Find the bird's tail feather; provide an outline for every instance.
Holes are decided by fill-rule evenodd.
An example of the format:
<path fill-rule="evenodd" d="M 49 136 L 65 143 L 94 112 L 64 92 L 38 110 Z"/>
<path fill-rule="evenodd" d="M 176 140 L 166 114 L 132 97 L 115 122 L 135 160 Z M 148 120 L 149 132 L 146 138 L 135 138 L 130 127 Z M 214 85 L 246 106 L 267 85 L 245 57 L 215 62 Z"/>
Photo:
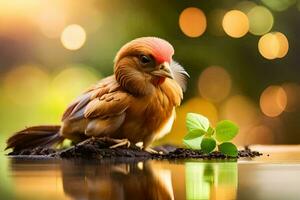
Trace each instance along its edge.
<path fill-rule="evenodd" d="M 31 149 L 40 146 L 47 147 L 45 146 L 49 146 L 60 143 L 65 139 L 59 134 L 60 126 L 50 125 L 44 125 L 42 126 L 35 126 L 24 129 L 18 132 L 17 132 L 7 140 L 7 145 L 6 149 L 12 148 L 14 150 Z"/>

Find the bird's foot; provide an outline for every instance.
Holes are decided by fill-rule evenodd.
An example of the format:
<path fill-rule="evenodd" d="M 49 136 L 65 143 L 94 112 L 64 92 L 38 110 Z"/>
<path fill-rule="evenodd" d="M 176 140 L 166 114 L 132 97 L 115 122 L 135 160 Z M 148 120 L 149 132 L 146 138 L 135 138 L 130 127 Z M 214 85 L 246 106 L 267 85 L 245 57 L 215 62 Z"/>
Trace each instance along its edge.
<path fill-rule="evenodd" d="M 125 146 L 126 145 L 128 149 L 130 146 L 130 141 L 127 139 L 113 139 L 111 140 L 117 144 L 110 146 L 110 148 L 116 148 L 121 146 Z"/>
<path fill-rule="evenodd" d="M 143 150 L 144 146 L 143 148 L 143 142 L 138 142 L 134 145 L 137 147 L 141 150 Z"/>
<path fill-rule="evenodd" d="M 159 154 L 159 152 L 149 147 L 148 147 L 143 150 L 151 154 Z"/>
<path fill-rule="evenodd" d="M 151 154 L 163 154 L 163 152 L 161 151 L 157 151 L 150 147 L 148 147 L 144 148 L 143 142 L 139 142 L 134 145 L 139 148 L 141 149 L 139 150 L 143 150 Z"/>

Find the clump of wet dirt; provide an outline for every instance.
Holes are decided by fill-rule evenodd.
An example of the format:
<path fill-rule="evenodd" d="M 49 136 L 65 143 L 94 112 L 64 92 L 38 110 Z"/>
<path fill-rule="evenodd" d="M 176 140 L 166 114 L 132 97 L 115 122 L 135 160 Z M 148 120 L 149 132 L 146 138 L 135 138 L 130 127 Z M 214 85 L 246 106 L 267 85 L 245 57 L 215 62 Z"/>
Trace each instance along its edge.
<path fill-rule="evenodd" d="M 39 156 L 70 159 L 74 158 L 87 159 L 121 158 L 163 159 L 170 159 L 168 160 L 177 159 L 226 159 L 247 158 L 251 158 L 263 155 L 261 152 L 253 151 L 247 147 L 243 150 L 239 150 L 237 157 L 233 157 L 227 156 L 217 151 L 208 154 L 204 153 L 200 150 L 196 150 L 181 148 L 171 145 L 165 145 L 154 148 L 158 153 L 150 153 L 143 150 L 135 146 L 125 147 L 111 148 L 109 147 L 115 144 L 110 138 L 91 138 L 84 141 L 69 148 L 65 149 L 55 149 L 47 147 L 39 147 L 32 149 L 28 149 L 17 151 L 13 151 L 7 155 L 14 156 L 32 156 L 30 157 Z"/>

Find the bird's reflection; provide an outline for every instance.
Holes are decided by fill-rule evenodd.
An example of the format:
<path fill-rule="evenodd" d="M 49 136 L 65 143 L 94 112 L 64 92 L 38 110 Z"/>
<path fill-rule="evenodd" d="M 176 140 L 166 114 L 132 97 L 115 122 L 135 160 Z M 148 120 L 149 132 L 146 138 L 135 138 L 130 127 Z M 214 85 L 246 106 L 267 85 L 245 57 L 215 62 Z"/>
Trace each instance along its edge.
<path fill-rule="evenodd" d="M 73 199 L 101 199 L 106 200 L 121 199 L 128 199 L 132 200 L 136 199 L 163 200 L 174 199 L 171 178 L 171 174 L 170 170 L 163 169 L 155 166 L 155 170 L 152 162 L 135 162 L 115 164 L 105 162 L 97 165 L 94 163 L 63 161 L 61 165 L 63 188 L 66 194 Z"/>

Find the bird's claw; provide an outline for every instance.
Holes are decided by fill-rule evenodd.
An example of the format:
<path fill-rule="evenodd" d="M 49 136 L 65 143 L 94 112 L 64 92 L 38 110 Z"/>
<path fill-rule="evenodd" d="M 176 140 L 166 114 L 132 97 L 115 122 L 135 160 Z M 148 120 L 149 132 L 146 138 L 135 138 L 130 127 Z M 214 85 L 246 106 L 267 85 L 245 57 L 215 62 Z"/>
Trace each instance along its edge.
<path fill-rule="evenodd" d="M 121 147 L 119 146 L 125 146 L 126 145 L 128 149 L 130 146 L 130 141 L 127 139 L 113 139 L 111 140 L 117 144 L 110 146 L 111 150 L 113 148 Z"/>
<path fill-rule="evenodd" d="M 159 153 L 155 150 L 149 147 L 147 147 L 145 148 L 143 144 L 143 142 L 139 142 L 134 145 L 139 148 L 139 149 L 147 152 L 151 154 L 156 154 Z"/>
<path fill-rule="evenodd" d="M 143 150 L 151 154 L 159 154 L 159 152 L 149 147 L 148 147 Z"/>
<path fill-rule="evenodd" d="M 163 152 L 161 151 L 157 151 L 152 148 L 148 147 L 144 148 L 143 142 L 139 142 L 134 145 L 139 148 L 141 149 L 139 150 L 143 150 L 151 154 L 163 154 Z"/>

